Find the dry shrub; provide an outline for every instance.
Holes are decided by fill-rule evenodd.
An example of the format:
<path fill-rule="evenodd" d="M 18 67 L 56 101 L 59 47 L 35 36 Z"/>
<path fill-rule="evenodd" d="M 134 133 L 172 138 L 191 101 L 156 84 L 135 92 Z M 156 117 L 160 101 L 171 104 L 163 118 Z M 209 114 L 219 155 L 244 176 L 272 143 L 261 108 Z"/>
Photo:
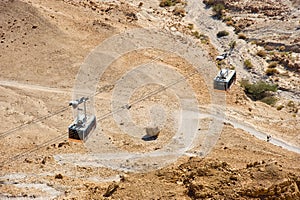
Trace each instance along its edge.
<path fill-rule="evenodd" d="M 267 54 L 266 51 L 262 50 L 260 50 L 255 54 L 263 58 L 266 57 Z"/>
<path fill-rule="evenodd" d="M 185 12 L 184 8 L 179 7 L 175 7 L 173 11 L 173 13 L 174 15 L 184 17 L 185 16 Z"/>
<path fill-rule="evenodd" d="M 272 62 L 268 65 L 268 68 L 276 68 L 278 63 L 279 62 L 274 61 Z"/>
<path fill-rule="evenodd" d="M 270 76 L 276 74 L 277 74 L 280 72 L 275 68 L 268 68 L 265 73 L 266 73 L 266 75 Z"/>
<path fill-rule="evenodd" d="M 232 20 L 228 20 L 230 21 L 226 21 L 226 25 L 229 26 L 233 26 L 234 24 Z"/>
<path fill-rule="evenodd" d="M 158 5 L 161 7 L 168 7 L 176 5 L 177 3 L 181 3 L 181 0 L 161 0 L 160 4 Z"/>
<path fill-rule="evenodd" d="M 238 34 L 238 39 L 241 39 L 246 40 L 247 38 L 245 34 L 241 33 Z"/>
<path fill-rule="evenodd" d="M 244 61 L 244 65 L 246 69 L 252 69 L 253 67 L 253 65 L 249 59 L 247 59 Z"/>
<path fill-rule="evenodd" d="M 219 31 L 217 34 L 217 37 L 221 38 L 220 37 L 228 36 L 229 34 L 230 33 L 224 30 L 223 31 Z"/>

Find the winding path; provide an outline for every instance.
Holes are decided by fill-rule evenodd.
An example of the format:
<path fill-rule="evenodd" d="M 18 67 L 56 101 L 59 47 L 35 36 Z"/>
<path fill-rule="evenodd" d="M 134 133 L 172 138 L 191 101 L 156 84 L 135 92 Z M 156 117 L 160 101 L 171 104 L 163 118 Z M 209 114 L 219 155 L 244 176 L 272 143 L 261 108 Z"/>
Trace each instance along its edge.
<path fill-rule="evenodd" d="M 159 168 L 165 162 L 169 161 L 169 163 L 175 161 L 179 155 L 197 156 L 202 155 L 200 151 L 196 150 L 196 152 L 194 153 L 178 151 L 174 151 L 166 152 L 156 151 L 145 153 L 129 153 L 123 152 L 115 153 L 117 152 L 107 153 L 71 154 L 59 154 L 54 156 L 56 161 L 61 164 L 73 164 L 81 166 L 104 167 L 114 169 L 114 170 L 131 172 L 142 171 L 142 172 Z M 203 112 L 195 111 L 191 111 L 198 119 L 215 119 L 232 125 L 236 128 L 239 128 L 261 140 L 266 141 L 268 134 L 257 130 L 251 125 L 236 119 L 228 118 L 224 119 L 221 117 L 214 114 Z M 283 148 L 290 151 L 300 154 L 300 148 L 291 144 L 287 143 L 286 141 L 275 138 L 272 137 L 269 142 L 270 143 Z M 197 145 L 197 142 L 194 143 Z"/>
<path fill-rule="evenodd" d="M 230 28 L 220 21 L 215 20 L 211 17 L 212 13 L 211 10 L 205 9 L 205 5 L 202 1 L 194 0 L 188 0 L 187 10 L 188 14 L 186 18 L 191 21 L 195 24 L 204 32 L 208 35 L 212 43 L 221 53 L 223 49 L 224 51 L 224 47 L 228 48 L 228 42 L 232 40 L 236 40 L 237 36 L 234 33 L 232 28 Z M 235 128 L 239 128 L 258 138 L 265 141 L 268 134 L 258 131 L 252 126 L 248 125 L 245 123 L 226 119 L 225 122 L 231 123 Z M 283 148 L 300 154 L 300 147 L 294 146 L 285 141 L 276 138 L 272 138 L 269 142 L 275 145 L 280 146 Z M 243 57 L 240 53 L 236 52 L 234 57 L 231 57 L 230 60 L 236 66 L 238 71 L 242 72 L 241 74 L 246 76 L 250 74 L 242 67 L 243 63 L 242 61 Z M 226 30 L 230 32 L 230 35 L 228 36 L 229 40 L 221 40 L 216 37 L 217 32 L 221 30 Z M 239 51 L 247 45 L 245 43 L 243 47 L 243 45 L 236 46 Z M 255 63 L 261 65 L 261 61 L 255 58 Z M 212 117 L 217 117 L 216 115 Z"/>
<path fill-rule="evenodd" d="M 211 18 L 211 11 L 204 8 L 204 4 L 196 0 L 189 0 L 189 3 L 187 7 L 188 13 L 187 19 L 191 20 L 195 24 L 204 32 L 210 37 L 211 42 L 220 52 L 227 48 L 228 48 L 229 41 L 236 39 L 236 35 L 233 33 L 233 29 L 227 26 L 223 23 L 219 21 L 215 20 Z M 228 123 L 232 124 L 235 128 L 239 128 L 245 131 L 261 140 L 266 141 L 267 133 L 261 132 L 257 130 L 252 126 L 244 122 L 234 120 L 230 119 L 222 119 L 215 115 L 198 112 L 197 114 L 199 118 L 207 118 L 221 120 Z M 76 159 L 74 155 L 68 154 L 63 155 L 57 155 L 56 157 L 59 162 L 67 162 L 72 161 L 72 163 L 82 164 L 84 165 L 89 164 L 93 165 L 93 161 L 94 163 L 97 158 L 97 164 L 102 165 L 109 165 L 106 159 L 111 159 L 112 163 L 113 162 L 112 155 L 107 155 L 103 157 L 99 161 L 99 156 L 94 154 L 86 155 L 85 160 Z M 62 93 L 68 93 L 71 91 L 54 88 L 35 85 L 25 84 L 12 81 L 0 81 L 0 85 L 25 89 L 35 90 L 47 92 Z M 273 144 L 281 147 L 290 151 L 300 154 L 300 147 L 292 145 L 285 141 L 276 138 L 272 138 L 269 142 Z M 249 73 L 242 68 L 243 55 L 235 52 L 235 56 L 231 60 L 242 74 L 249 75 Z M 229 30 L 231 33 L 229 37 L 225 40 L 221 40 L 216 37 L 216 33 L 221 30 Z M 155 154 L 154 152 L 153 156 L 158 156 L 164 158 L 170 156 L 174 156 L 171 154 Z M 142 154 L 137 154 L 132 157 L 135 158 L 139 158 Z M 113 164 L 114 168 L 118 168 L 115 162 Z M 242 49 L 242 46 L 238 46 L 237 49 Z"/>
<path fill-rule="evenodd" d="M 244 122 L 239 121 L 236 119 L 231 119 L 227 118 L 226 120 L 225 118 L 225 123 L 229 123 L 232 124 L 235 128 L 239 128 L 261 140 L 266 141 L 267 135 L 269 135 L 269 134 L 259 131 L 251 125 Z M 283 148 L 290 151 L 300 154 L 300 147 L 290 144 L 286 141 L 273 137 L 272 137 L 269 142 L 270 143 Z M 215 117 L 217 116 L 212 116 Z"/>

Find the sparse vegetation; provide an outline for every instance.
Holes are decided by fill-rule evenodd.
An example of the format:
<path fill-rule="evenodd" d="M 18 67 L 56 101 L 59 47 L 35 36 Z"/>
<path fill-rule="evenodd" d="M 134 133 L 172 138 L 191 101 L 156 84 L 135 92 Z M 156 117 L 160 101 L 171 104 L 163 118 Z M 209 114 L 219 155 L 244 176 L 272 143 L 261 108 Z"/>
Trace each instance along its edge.
<path fill-rule="evenodd" d="M 214 5 L 213 4 L 213 8 L 214 16 L 219 19 L 223 19 L 222 18 L 224 14 L 223 13 L 225 9 L 225 6 L 223 4 L 219 3 L 218 3 Z"/>
<path fill-rule="evenodd" d="M 2 0 L 1 4 L 0 43 L 2 63 L 0 80 L 8 80 L 1 83 L 2 135 L 0 192 L 4 198 L 17 197 L 46 199 L 50 198 L 105 199 L 125 198 L 132 199 L 264 199 L 296 199 L 300 194 L 300 160 L 293 147 L 300 147 L 299 123 L 300 113 L 298 98 L 300 76 L 298 72 L 289 71 L 287 67 L 300 63 L 299 53 L 293 52 L 290 57 L 286 53 L 298 47 L 300 36 L 299 11 L 289 3 L 277 0 L 252 1 L 210 0 L 216 2 L 224 2 L 226 11 L 221 20 L 214 19 L 212 7 L 207 11 L 199 0 L 189 11 L 190 19 L 174 15 L 173 10 L 177 7 L 187 9 L 182 2 L 169 7 L 158 7 L 161 1 L 63 0 L 46 1 Z M 73 84 L 81 62 L 88 64 L 78 78 L 84 84 L 95 86 L 97 93 L 101 93 L 96 106 L 101 113 L 93 113 L 91 102 L 87 102 L 88 113 L 103 119 L 97 141 L 96 132 L 89 141 L 99 154 L 92 156 L 82 143 L 68 141 L 68 131 L 59 132 L 73 123 L 72 112 L 60 112 L 67 102 L 69 89 Z M 266 80 L 278 85 L 278 93 L 267 91 L 263 100 L 252 101 L 238 83 L 225 92 L 214 90 L 214 78 L 217 74 L 216 62 L 224 69 L 236 67 L 237 79 L 248 77 L 251 84 L 258 80 Z M 241 33 L 246 33 L 247 41 L 239 40 L 231 27 L 227 26 L 221 21 L 232 15 L 232 21 L 224 21 L 241 27 Z M 114 105 L 123 104 L 118 111 L 125 109 L 131 116 L 118 115 L 116 121 L 111 117 L 104 120 Z M 248 43 L 255 39 L 264 41 L 275 49 L 276 56 L 272 56 L 265 46 L 252 46 Z M 276 62 L 280 75 L 266 76 L 265 71 L 271 62 Z M 191 153 L 178 159 L 171 152 L 183 149 Z M 260 48 L 267 51 L 267 60 L 255 55 Z M 247 58 L 255 65 L 249 72 L 243 66 Z M 227 30 L 230 35 L 222 38 L 216 38 L 217 31 Z M 128 130 L 128 125 L 141 125 L 140 131 Z M 117 94 L 125 94 L 129 101 L 124 104 Z M 224 127 L 222 138 L 212 130 Z M 94 73 L 103 68 L 106 63 L 108 68 L 102 75 Z M 90 49 L 107 38 L 106 42 L 95 50 Z M 220 61 L 215 58 L 225 53 L 229 56 Z M 282 45 L 287 45 L 284 53 L 276 50 Z M 282 142 L 276 147 L 270 143 L 276 143 L 278 137 Z M 272 4 L 282 5 L 284 13 Z M 58 93 L 44 86 L 57 87 Z M 81 116 L 83 103 L 76 110 Z M 107 60 L 98 59 L 102 51 Z M 290 100 L 294 100 L 293 107 L 286 106 Z M 280 112 L 276 110 L 279 105 L 285 106 Z M 236 39 L 236 46 L 232 52 L 229 47 L 233 46 Z M 88 94 L 76 94 L 76 99 Z M 213 154 L 204 158 L 211 149 Z M 258 9 L 258 13 L 252 14 L 253 9 Z M 209 139 L 205 145 L 201 139 Z M 161 32 L 153 27 L 162 27 Z M 156 151 L 153 155 L 144 152 Z M 269 17 L 265 13 L 275 14 Z M 131 137 L 133 131 L 137 137 Z M 223 117 L 223 109 L 227 110 Z M 265 102 L 275 106 L 270 107 Z M 86 55 L 91 51 L 92 56 Z M 90 56 L 84 60 L 85 55 Z"/>
<path fill-rule="evenodd" d="M 219 38 L 222 37 L 230 35 L 228 34 L 230 33 L 224 30 L 223 31 L 219 31 L 217 34 L 218 39 Z"/>
<path fill-rule="evenodd" d="M 251 83 L 247 80 L 242 80 L 241 82 L 241 86 L 243 87 L 246 94 L 248 96 L 253 100 L 256 101 L 258 100 L 268 104 L 270 105 L 274 105 L 276 103 L 277 99 L 277 98 L 273 96 L 270 92 L 276 92 L 277 90 L 277 85 L 271 84 L 266 83 L 261 81 L 257 83 Z"/>
<path fill-rule="evenodd" d="M 230 17 L 226 17 L 222 20 L 227 21 L 232 21 L 232 17 L 228 16 Z"/>
<path fill-rule="evenodd" d="M 288 112 L 298 113 L 299 110 L 298 109 L 294 101 L 290 100 L 287 104 Z"/>
<path fill-rule="evenodd" d="M 264 45 L 264 49 L 267 51 L 272 51 L 276 48 L 274 46 L 268 45 Z"/>
<path fill-rule="evenodd" d="M 260 50 L 255 54 L 263 58 L 265 58 L 267 54 L 266 51 L 262 50 Z"/>
<path fill-rule="evenodd" d="M 180 7 L 175 7 L 173 11 L 174 15 L 184 17 L 185 16 L 185 12 L 184 8 Z"/>
<path fill-rule="evenodd" d="M 208 36 L 203 34 L 200 34 L 201 43 L 204 44 L 209 44 L 210 41 Z"/>
<path fill-rule="evenodd" d="M 232 65 L 230 65 L 229 69 L 230 67 L 230 70 L 235 70 L 236 67 Z"/>
<path fill-rule="evenodd" d="M 203 3 L 207 5 L 207 6 L 211 6 L 215 4 L 215 0 L 203 0 Z"/>
<path fill-rule="evenodd" d="M 190 23 L 189 23 L 187 27 L 189 28 L 187 29 L 193 30 L 194 28 L 194 24 Z"/>
<path fill-rule="evenodd" d="M 253 65 L 249 59 L 247 59 L 244 61 L 244 65 L 246 69 L 252 69 L 253 67 Z"/>
<path fill-rule="evenodd" d="M 265 71 L 266 75 L 270 76 L 276 74 L 280 73 L 279 72 L 276 68 L 269 68 Z"/>
<path fill-rule="evenodd" d="M 287 104 L 288 107 L 295 107 L 295 105 L 294 101 L 289 101 Z"/>
<path fill-rule="evenodd" d="M 176 5 L 177 3 L 181 3 L 181 0 L 161 0 L 160 4 L 158 5 L 161 7 L 167 7 Z"/>
<path fill-rule="evenodd" d="M 201 36 L 200 35 L 198 31 L 194 31 L 193 33 L 192 31 L 192 35 L 198 39 L 200 39 Z"/>
<path fill-rule="evenodd" d="M 205 4 L 207 8 L 212 7 L 214 14 L 213 16 L 219 19 L 222 19 L 224 16 L 225 5 L 224 4 L 222 1 L 214 0 L 203 0 L 204 5 Z"/>
<path fill-rule="evenodd" d="M 273 53 L 269 55 L 271 55 L 271 59 L 270 60 L 278 63 L 278 65 L 280 65 L 284 67 L 286 69 L 290 71 L 296 71 L 300 72 L 300 65 L 292 55 L 292 53 L 288 52 L 273 52 Z"/>
<path fill-rule="evenodd" d="M 278 100 L 279 99 L 274 96 L 269 96 L 267 97 L 266 97 L 260 100 L 260 101 L 269 105 L 274 106 Z"/>
<path fill-rule="evenodd" d="M 229 44 L 230 49 L 234 49 L 236 45 L 236 41 L 231 41 Z"/>
<path fill-rule="evenodd" d="M 279 107 L 278 105 L 276 109 L 279 110 L 281 110 L 285 107 L 283 105 L 279 105 Z"/>
<path fill-rule="evenodd" d="M 238 39 L 241 39 L 246 40 L 247 38 L 245 34 L 241 33 L 238 34 Z"/>
<path fill-rule="evenodd" d="M 274 53 L 276 52 L 273 51 L 269 52 L 269 54 L 270 55 L 274 56 L 276 54 Z"/>
<path fill-rule="evenodd" d="M 285 46 L 281 46 L 277 49 L 282 52 L 285 51 L 286 47 L 285 49 Z"/>
<path fill-rule="evenodd" d="M 230 17 L 223 17 L 223 21 L 227 23 L 225 24 L 228 26 L 234 26 L 234 22 L 232 18 L 233 17 L 228 16 Z"/>
<path fill-rule="evenodd" d="M 192 31 L 192 35 L 196 38 L 201 40 L 201 43 L 206 44 L 208 44 L 209 40 L 209 37 L 203 34 L 201 34 L 197 31 Z"/>
<path fill-rule="evenodd" d="M 226 25 L 229 26 L 233 26 L 234 25 L 233 21 L 226 21 Z"/>
<path fill-rule="evenodd" d="M 256 40 L 252 40 L 250 43 L 253 45 L 258 45 L 258 41 Z"/>
<path fill-rule="evenodd" d="M 278 63 L 279 62 L 274 61 L 272 62 L 268 65 L 268 68 L 276 68 Z"/>

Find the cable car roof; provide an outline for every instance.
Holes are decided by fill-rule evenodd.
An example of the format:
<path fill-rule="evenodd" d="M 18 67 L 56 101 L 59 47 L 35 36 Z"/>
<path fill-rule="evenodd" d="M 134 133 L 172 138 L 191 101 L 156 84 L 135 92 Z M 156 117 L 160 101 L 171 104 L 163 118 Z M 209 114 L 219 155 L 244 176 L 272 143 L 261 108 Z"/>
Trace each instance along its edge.
<path fill-rule="evenodd" d="M 235 70 L 223 69 L 221 69 L 219 73 L 214 79 L 214 81 L 221 82 L 229 82 L 235 74 L 236 72 Z"/>

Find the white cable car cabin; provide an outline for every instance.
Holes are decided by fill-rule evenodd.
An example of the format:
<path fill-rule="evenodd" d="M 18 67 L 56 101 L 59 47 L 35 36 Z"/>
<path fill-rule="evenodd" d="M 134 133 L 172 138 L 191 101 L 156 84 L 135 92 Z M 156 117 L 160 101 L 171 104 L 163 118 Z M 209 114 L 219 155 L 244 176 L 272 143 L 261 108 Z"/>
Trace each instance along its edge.
<path fill-rule="evenodd" d="M 227 91 L 235 81 L 236 79 L 236 71 L 234 70 L 225 69 L 221 69 L 219 73 L 214 79 L 214 89 L 218 90 L 222 90 Z"/>
<path fill-rule="evenodd" d="M 76 117 L 73 123 L 68 127 L 69 139 L 73 141 L 86 141 L 90 135 L 96 127 L 96 119 L 95 115 L 87 115 L 86 106 L 86 101 L 89 99 L 87 98 L 81 97 L 83 98 L 73 101 L 72 101 L 68 104 L 73 107 L 73 108 L 76 113 Z M 83 102 L 83 109 L 79 107 L 80 103 L 81 105 Z"/>

